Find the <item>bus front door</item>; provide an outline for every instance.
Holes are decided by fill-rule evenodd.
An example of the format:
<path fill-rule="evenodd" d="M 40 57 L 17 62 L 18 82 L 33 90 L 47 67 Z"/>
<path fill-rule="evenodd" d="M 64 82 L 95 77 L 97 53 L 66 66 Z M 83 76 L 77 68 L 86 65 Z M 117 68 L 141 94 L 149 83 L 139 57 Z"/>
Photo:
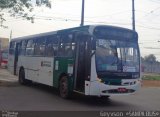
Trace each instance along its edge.
<path fill-rule="evenodd" d="M 83 93 L 85 86 L 85 80 L 87 80 L 90 75 L 90 70 L 91 62 L 90 55 L 91 49 L 90 44 L 91 46 L 90 40 L 90 36 L 88 35 L 80 35 L 78 36 L 77 37 L 76 50 L 75 71 L 75 89 L 79 91 L 82 91 Z"/>
<path fill-rule="evenodd" d="M 17 75 L 18 71 L 17 72 L 18 69 L 18 65 L 17 67 L 18 63 L 18 59 L 19 53 L 19 48 L 20 44 L 18 43 L 16 43 L 15 53 L 14 62 L 14 75 Z"/>

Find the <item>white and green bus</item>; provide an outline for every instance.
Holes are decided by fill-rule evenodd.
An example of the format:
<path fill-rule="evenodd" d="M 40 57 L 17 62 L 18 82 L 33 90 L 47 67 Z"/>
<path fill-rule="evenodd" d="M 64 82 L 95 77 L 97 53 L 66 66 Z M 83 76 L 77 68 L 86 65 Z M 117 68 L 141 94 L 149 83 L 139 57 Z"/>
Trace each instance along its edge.
<path fill-rule="evenodd" d="M 100 96 L 122 95 L 131 94 L 138 90 L 141 86 L 140 61 L 140 53 L 138 43 L 138 35 L 136 32 L 129 29 L 119 27 L 104 25 L 89 25 L 85 26 L 67 29 L 51 32 L 29 36 L 12 39 L 10 43 L 8 69 L 14 74 L 19 76 L 19 83 L 24 84 L 31 82 L 31 81 L 51 86 L 59 89 L 60 95 L 61 97 L 66 98 L 70 96 L 73 92 L 77 92 L 89 96 Z"/>

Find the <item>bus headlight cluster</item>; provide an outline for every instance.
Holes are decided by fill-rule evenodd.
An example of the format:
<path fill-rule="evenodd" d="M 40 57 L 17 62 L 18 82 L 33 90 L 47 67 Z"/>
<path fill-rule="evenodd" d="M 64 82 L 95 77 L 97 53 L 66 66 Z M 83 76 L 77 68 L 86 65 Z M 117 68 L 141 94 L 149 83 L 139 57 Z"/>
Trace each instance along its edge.
<path fill-rule="evenodd" d="M 102 82 L 104 82 L 99 78 L 97 76 L 97 81 Z"/>
<path fill-rule="evenodd" d="M 136 81 L 132 81 L 134 82 L 130 82 L 130 85 L 132 85 L 136 84 Z"/>

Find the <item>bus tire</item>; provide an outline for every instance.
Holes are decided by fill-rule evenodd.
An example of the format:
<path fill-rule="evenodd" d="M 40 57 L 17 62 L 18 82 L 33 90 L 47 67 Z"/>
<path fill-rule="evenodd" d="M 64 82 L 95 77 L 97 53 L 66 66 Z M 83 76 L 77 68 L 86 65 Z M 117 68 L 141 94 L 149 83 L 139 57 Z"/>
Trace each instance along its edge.
<path fill-rule="evenodd" d="M 19 75 L 19 83 L 23 85 L 26 85 L 27 83 L 26 79 L 25 78 L 25 72 L 23 68 L 21 70 L 20 68 Z"/>
<path fill-rule="evenodd" d="M 68 81 L 67 76 L 62 76 L 59 83 L 59 92 L 61 97 L 66 99 L 70 97 L 69 86 L 69 85 Z"/>
<path fill-rule="evenodd" d="M 101 96 L 100 98 L 103 100 L 109 100 L 110 96 Z"/>

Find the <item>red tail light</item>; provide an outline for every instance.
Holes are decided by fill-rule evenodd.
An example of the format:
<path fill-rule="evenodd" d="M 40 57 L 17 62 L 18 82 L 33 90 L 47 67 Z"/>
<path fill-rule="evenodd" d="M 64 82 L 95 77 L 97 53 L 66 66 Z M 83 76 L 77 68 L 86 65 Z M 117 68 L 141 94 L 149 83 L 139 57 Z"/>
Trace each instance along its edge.
<path fill-rule="evenodd" d="M 1 63 L 6 64 L 9 62 L 5 60 L 2 60 Z"/>

